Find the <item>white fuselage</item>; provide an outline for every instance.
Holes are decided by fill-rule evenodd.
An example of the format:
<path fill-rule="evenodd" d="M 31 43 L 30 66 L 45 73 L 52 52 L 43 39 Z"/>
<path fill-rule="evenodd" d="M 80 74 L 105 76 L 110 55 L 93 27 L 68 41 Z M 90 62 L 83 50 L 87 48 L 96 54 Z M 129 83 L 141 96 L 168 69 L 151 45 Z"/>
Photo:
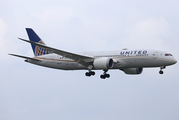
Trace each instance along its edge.
<path fill-rule="evenodd" d="M 177 62 L 171 54 L 169 55 L 165 55 L 169 53 L 167 53 L 163 51 L 153 50 L 148 49 L 146 50 L 129 50 L 115 51 L 97 52 L 88 52 L 80 53 L 80 54 L 92 56 L 96 59 L 103 57 L 105 57 L 112 58 L 114 62 L 114 65 L 112 69 L 134 68 L 156 67 L 166 66 L 174 64 Z M 48 55 L 44 55 L 35 57 L 35 59 L 38 59 L 42 61 L 36 61 L 27 59 L 26 62 L 27 62 L 38 65 L 52 68 L 66 70 L 82 70 L 87 69 L 87 68 L 78 63 L 73 60 L 66 58 L 57 54 L 46 54 Z M 98 70 L 94 68 L 93 68 L 93 70 Z"/>

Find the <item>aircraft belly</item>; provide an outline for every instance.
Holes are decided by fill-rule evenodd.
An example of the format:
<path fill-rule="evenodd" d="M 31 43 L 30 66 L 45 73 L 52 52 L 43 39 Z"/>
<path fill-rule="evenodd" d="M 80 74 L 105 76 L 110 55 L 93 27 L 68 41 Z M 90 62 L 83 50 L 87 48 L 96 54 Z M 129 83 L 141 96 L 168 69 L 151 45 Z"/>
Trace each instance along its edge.
<path fill-rule="evenodd" d="M 122 68 L 133 68 L 146 67 L 150 67 L 161 66 L 162 65 L 161 61 L 157 60 L 158 59 L 148 58 L 126 58 L 121 60 L 125 61 L 124 62 L 124 66 L 123 64 Z"/>
<path fill-rule="evenodd" d="M 133 62 L 132 64 L 132 62 L 128 62 L 128 68 L 129 66 L 134 67 L 159 67 L 164 65 L 163 61 L 159 60 L 160 59 L 146 58 L 136 58 L 138 59 L 134 59 Z"/>
<path fill-rule="evenodd" d="M 78 68 L 78 63 L 74 62 L 64 62 L 58 61 L 53 64 L 54 68 L 58 69 L 69 70 L 74 70 Z"/>
<path fill-rule="evenodd" d="M 136 61 L 136 65 L 134 66 L 139 67 L 147 67 L 160 66 L 160 62 L 156 59 L 150 58 L 145 58 L 141 59 L 141 58 L 137 60 Z"/>
<path fill-rule="evenodd" d="M 58 62 L 50 60 L 45 60 L 38 62 L 39 61 L 28 60 L 28 62 L 34 64 L 42 66 L 56 69 L 69 70 L 74 70 L 78 69 L 78 63 L 74 62 L 73 63 L 71 62 L 62 62 L 56 61 Z"/>
<path fill-rule="evenodd" d="M 142 67 L 148 65 L 146 63 L 146 59 L 144 58 L 145 59 L 139 58 L 141 59 L 135 58 L 123 58 L 125 59 L 121 59 L 125 62 L 122 64 L 125 64 L 121 67 L 124 68 L 126 67 L 129 68 Z"/>
<path fill-rule="evenodd" d="M 118 63 L 114 64 L 114 65 L 113 69 L 128 68 L 132 68 L 147 67 L 155 67 L 166 66 L 170 65 L 168 61 L 158 58 L 154 58 L 156 59 L 147 57 L 145 58 L 126 58 L 118 60 L 119 61 L 121 61 L 117 64 Z"/>

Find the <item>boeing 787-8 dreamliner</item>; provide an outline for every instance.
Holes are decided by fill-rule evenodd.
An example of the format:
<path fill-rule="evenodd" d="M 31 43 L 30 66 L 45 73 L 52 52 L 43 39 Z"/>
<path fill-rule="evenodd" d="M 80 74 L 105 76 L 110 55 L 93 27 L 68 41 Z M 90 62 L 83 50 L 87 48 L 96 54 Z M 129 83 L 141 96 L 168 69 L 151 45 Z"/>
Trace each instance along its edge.
<path fill-rule="evenodd" d="M 65 70 L 85 70 L 89 71 L 84 74 L 89 77 L 95 75 L 94 69 L 95 70 L 102 70 L 105 72 L 99 77 L 103 79 L 108 78 L 111 76 L 106 72 L 109 70 L 114 69 L 118 69 L 124 71 L 124 73 L 129 74 L 141 74 L 143 70 L 143 68 L 158 67 L 160 68 L 159 74 L 163 74 L 163 73 L 162 69 L 166 68 L 166 66 L 172 65 L 176 63 L 177 62 L 173 56 L 173 55 L 167 52 L 156 50 L 147 49 L 139 50 L 129 50 L 125 49 L 117 51 L 111 51 L 95 52 L 91 52 L 73 53 L 47 46 L 44 43 L 36 33 L 30 28 L 26 28 L 27 33 L 30 40 L 31 41 L 19 38 L 21 40 L 30 43 L 32 47 L 35 57 L 31 58 L 31 57 L 20 56 L 22 55 L 9 54 L 18 57 L 25 58 L 26 60 L 24 61 L 34 64 L 46 67 Z"/>

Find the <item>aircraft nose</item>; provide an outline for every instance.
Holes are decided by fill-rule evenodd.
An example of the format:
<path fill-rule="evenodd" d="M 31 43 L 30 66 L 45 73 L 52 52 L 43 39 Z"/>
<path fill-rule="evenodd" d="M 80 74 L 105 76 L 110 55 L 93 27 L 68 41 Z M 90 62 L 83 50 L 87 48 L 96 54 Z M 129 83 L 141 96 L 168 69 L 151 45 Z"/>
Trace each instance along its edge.
<path fill-rule="evenodd" d="M 177 61 L 174 57 L 173 59 L 173 64 L 176 64 L 177 62 Z"/>

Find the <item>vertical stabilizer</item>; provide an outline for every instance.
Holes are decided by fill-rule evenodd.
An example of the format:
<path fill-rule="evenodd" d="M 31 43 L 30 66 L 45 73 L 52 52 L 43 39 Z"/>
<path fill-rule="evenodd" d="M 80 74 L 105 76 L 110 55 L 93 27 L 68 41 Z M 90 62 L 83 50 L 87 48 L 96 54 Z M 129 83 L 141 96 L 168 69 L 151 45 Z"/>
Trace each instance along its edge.
<path fill-rule="evenodd" d="M 40 38 L 33 30 L 34 29 L 28 28 L 26 28 L 27 33 L 30 40 L 31 41 L 41 44 L 45 45 L 45 44 Z M 33 44 L 31 44 L 33 51 L 35 56 L 45 55 L 46 54 L 50 54 L 51 52 L 44 48 L 37 46 Z"/>

